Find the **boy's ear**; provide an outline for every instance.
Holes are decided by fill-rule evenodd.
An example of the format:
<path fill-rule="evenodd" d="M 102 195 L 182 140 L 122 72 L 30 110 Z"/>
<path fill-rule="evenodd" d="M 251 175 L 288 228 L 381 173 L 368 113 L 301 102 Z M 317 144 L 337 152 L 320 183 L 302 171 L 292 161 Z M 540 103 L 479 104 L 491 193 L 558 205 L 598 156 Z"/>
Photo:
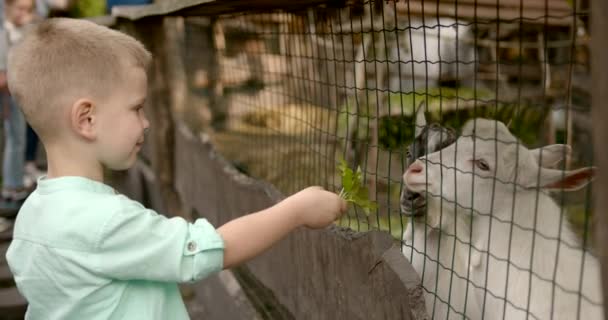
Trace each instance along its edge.
<path fill-rule="evenodd" d="M 91 100 L 85 99 L 79 99 L 72 105 L 70 117 L 72 127 L 77 134 L 87 140 L 94 140 L 96 137 L 95 127 L 96 121 L 95 110 L 95 106 Z"/>

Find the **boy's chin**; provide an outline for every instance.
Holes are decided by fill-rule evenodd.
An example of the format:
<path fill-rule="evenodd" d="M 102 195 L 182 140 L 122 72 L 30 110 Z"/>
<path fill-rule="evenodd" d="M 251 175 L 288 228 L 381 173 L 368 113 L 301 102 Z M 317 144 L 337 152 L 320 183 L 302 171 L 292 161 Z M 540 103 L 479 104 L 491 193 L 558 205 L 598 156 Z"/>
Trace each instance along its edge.
<path fill-rule="evenodd" d="M 107 164 L 104 166 L 108 169 L 115 171 L 122 171 L 127 170 L 133 167 L 135 163 L 137 158 L 136 156 L 132 156 L 132 157 L 124 161 L 124 162 L 112 164 L 111 165 Z"/>

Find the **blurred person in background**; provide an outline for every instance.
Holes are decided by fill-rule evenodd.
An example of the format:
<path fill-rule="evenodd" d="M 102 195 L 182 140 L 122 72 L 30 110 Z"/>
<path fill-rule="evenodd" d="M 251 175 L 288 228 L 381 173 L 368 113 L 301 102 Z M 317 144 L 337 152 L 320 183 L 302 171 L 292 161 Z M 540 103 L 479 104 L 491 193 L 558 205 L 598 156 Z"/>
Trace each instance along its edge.
<path fill-rule="evenodd" d="M 31 190 L 25 187 L 24 182 L 25 152 L 26 142 L 26 122 L 20 109 L 8 91 L 7 87 L 6 74 L 7 57 L 10 47 L 20 40 L 27 25 L 33 21 L 35 16 L 34 10 L 35 6 L 34 0 L 4 0 L 4 18 L 3 27 L 0 31 L 0 86 L 5 139 L 4 153 L 2 175 L 2 186 L 1 195 L 3 200 L 12 203 L 19 203 L 27 197 Z"/>

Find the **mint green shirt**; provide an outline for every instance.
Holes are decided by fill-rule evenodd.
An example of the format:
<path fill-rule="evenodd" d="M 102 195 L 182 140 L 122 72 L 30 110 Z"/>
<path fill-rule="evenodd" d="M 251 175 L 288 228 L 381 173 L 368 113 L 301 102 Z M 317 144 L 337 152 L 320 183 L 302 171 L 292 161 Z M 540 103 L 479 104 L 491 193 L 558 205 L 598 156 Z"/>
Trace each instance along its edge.
<path fill-rule="evenodd" d="M 25 319 L 79 319 L 129 319 L 168 319 L 172 320 L 189 319 L 177 283 L 195 281 L 221 270 L 223 266 L 223 240 L 214 228 L 203 218 L 192 224 L 181 218 L 167 218 L 116 192 L 107 185 L 81 177 L 62 177 L 53 179 L 40 179 L 36 190 L 26 200 L 17 217 L 14 230 L 14 238 L 7 252 L 7 260 L 19 290 L 29 303 Z"/>

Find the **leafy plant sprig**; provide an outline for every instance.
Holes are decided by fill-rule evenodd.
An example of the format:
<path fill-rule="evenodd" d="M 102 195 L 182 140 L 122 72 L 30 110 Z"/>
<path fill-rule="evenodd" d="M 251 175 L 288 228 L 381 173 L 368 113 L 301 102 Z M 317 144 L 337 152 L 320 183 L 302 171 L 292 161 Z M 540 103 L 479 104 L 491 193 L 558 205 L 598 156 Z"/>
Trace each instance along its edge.
<path fill-rule="evenodd" d="M 377 208 L 377 204 L 368 198 L 369 192 L 367 187 L 363 185 L 363 182 L 361 169 L 359 166 L 355 172 L 349 167 L 345 160 L 342 159 L 338 167 L 341 173 L 342 189 L 339 195 L 341 197 L 348 202 L 350 202 L 360 207 L 368 214 Z"/>

